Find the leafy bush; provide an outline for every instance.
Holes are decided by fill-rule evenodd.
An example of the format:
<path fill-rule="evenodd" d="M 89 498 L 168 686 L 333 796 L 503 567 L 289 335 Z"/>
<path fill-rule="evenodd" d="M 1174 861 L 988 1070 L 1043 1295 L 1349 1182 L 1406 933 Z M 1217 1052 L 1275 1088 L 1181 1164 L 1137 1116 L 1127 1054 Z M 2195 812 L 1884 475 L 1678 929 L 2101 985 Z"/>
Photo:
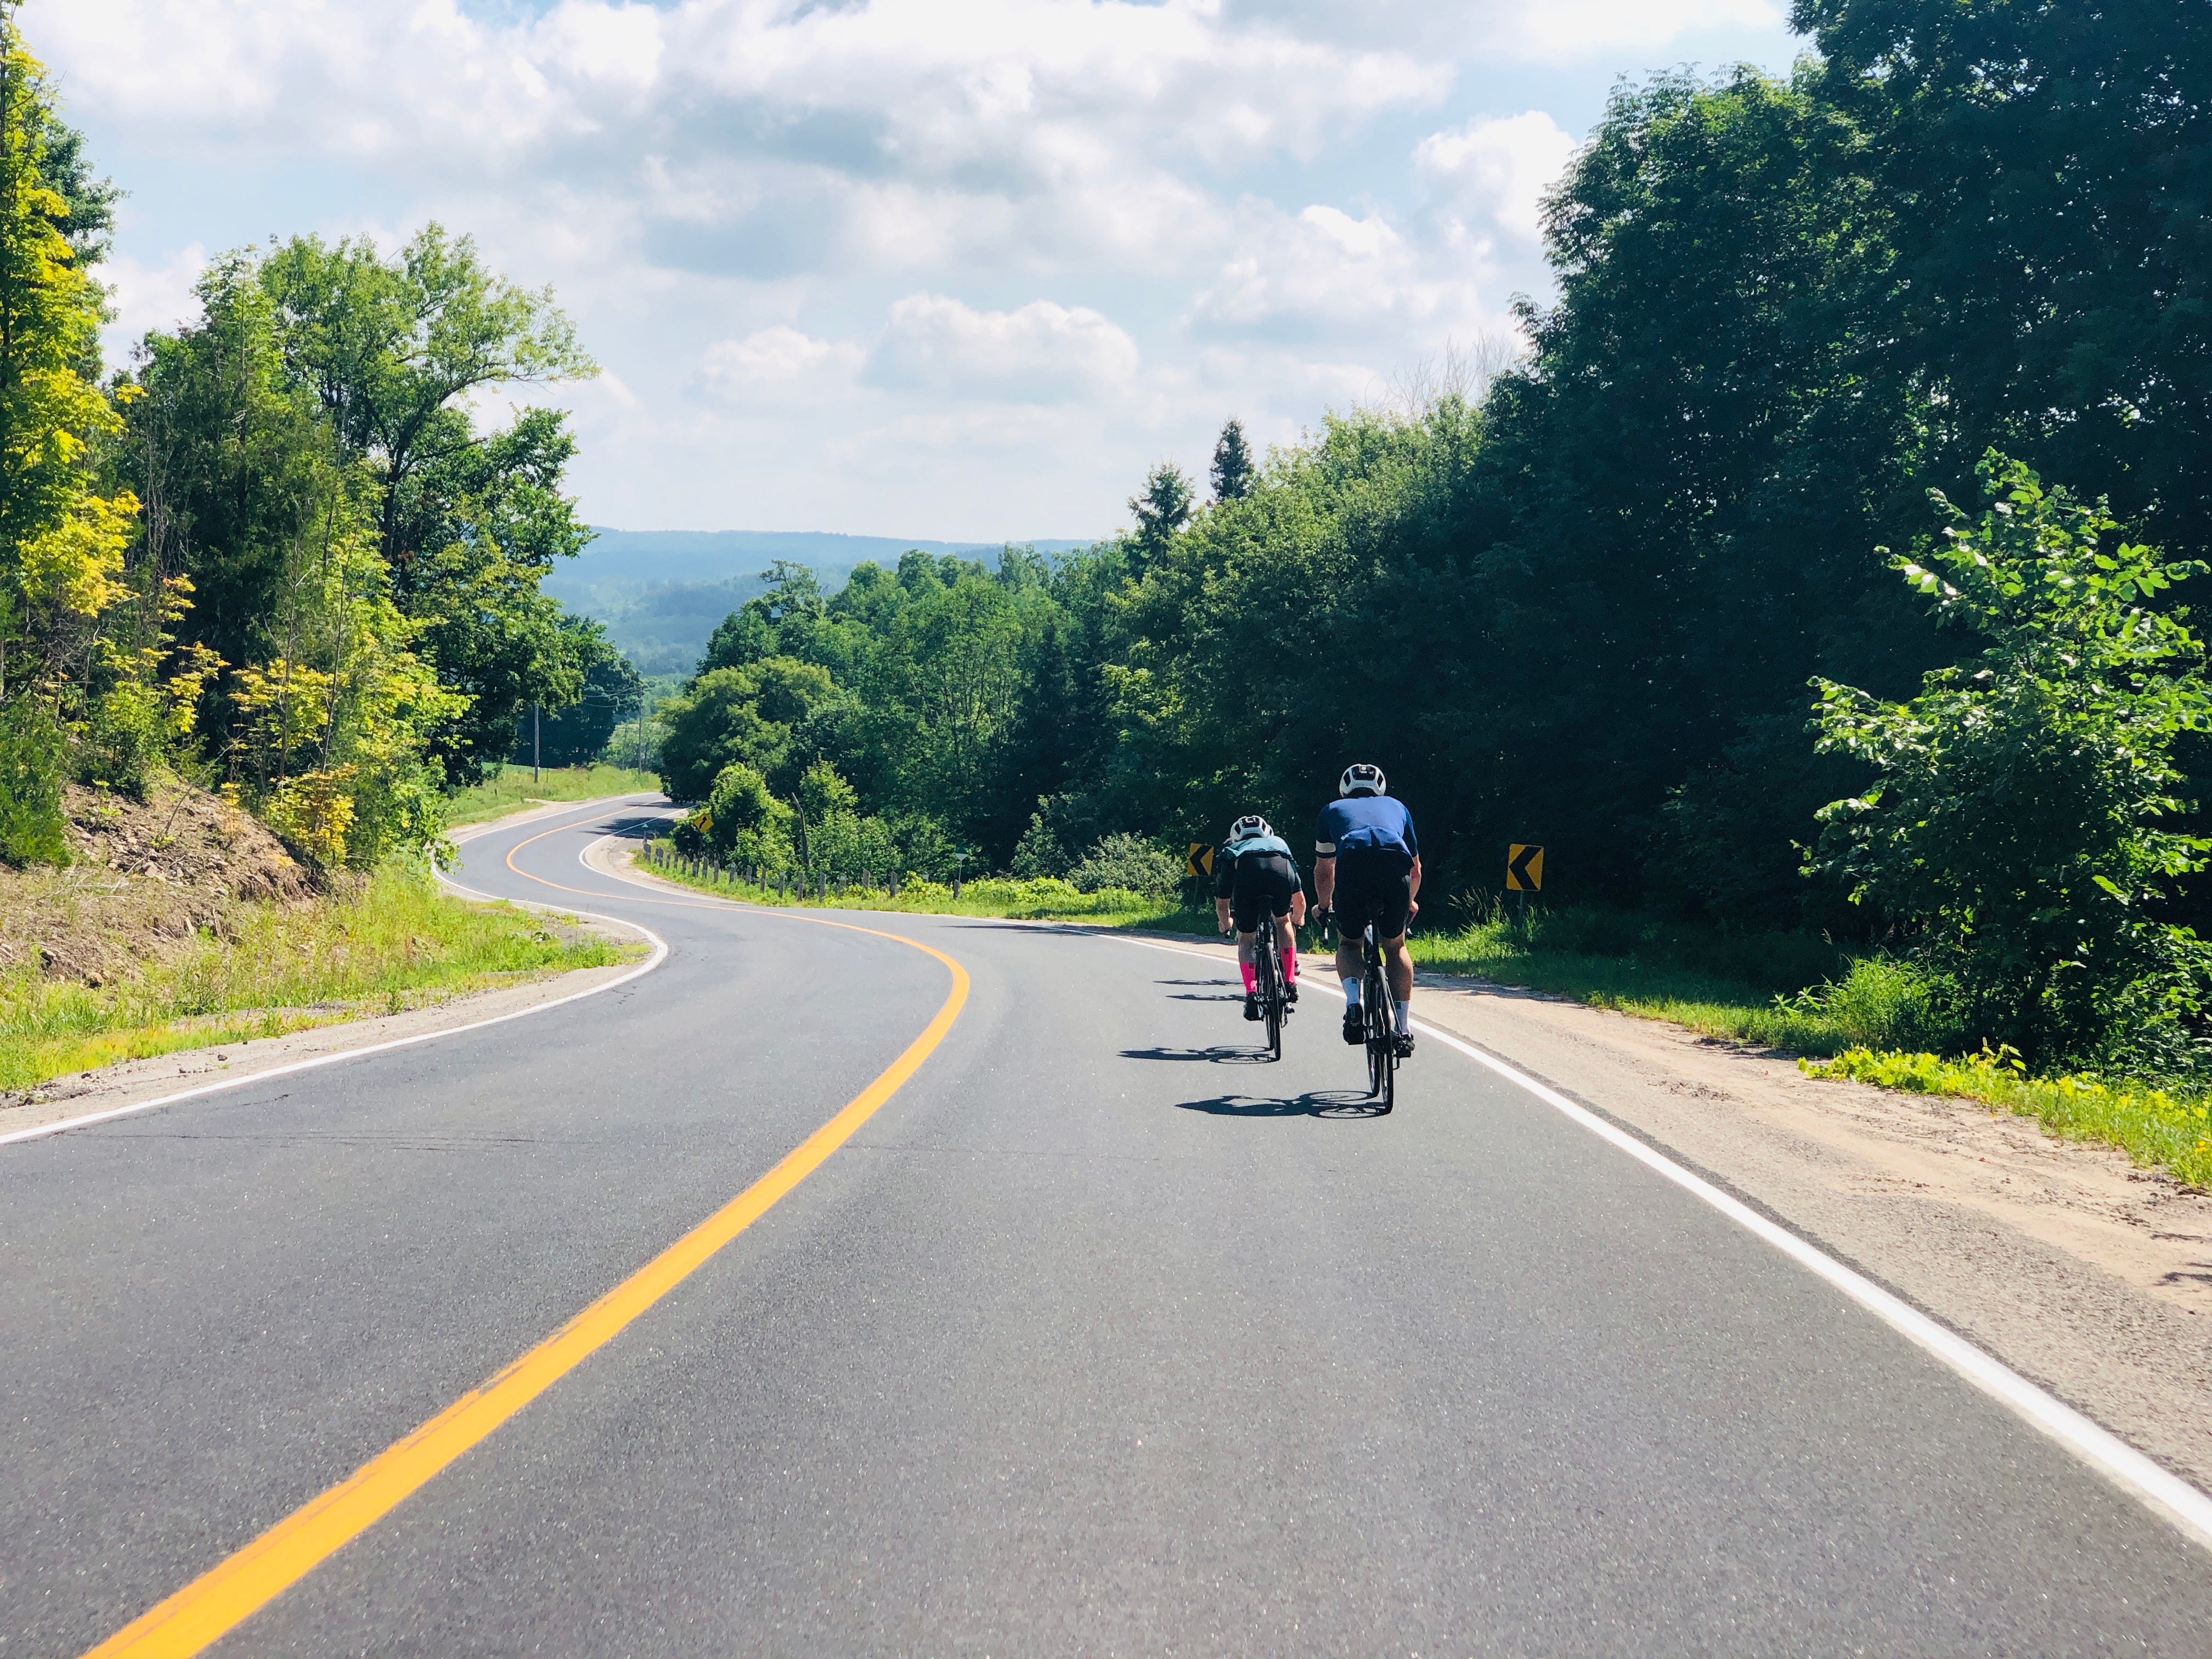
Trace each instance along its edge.
<path fill-rule="evenodd" d="M 1088 894 L 1113 888 L 1149 896 L 1165 896 L 1174 891 L 1183 872 L 1181 864 L 1170 854 L 1136 835 L 1122 832 L 1103 836 L 1067 873 L 1067 881 L 1079 890 Z"/>
<path fill-rule="evenodd" d="M 1968 624 L 1987 642 L 1966 664 L 1927 674 L 1919 696 L 1897 704 L 1824 680 L 1815 709 L 1822 748 L 1870 763 L 1878 779 L 1863 795 L 1826 806 L 1814 867 L 1841 877 L 1854 895 L 1918 931 L 1916 954 L 1927 973 L 1956 985 L 1966 1036 L 2002 1042 L 2043 1061 L 2112 1057 L 2124 1045 L 2138 1065 L 2187 1063 L 2211 954 L 2192 933 L 2155 916 L 2172 878 L 2203 866 L 2203 843 L 2157 825 L 2182 809 L 2172 746 L 2178 732 L 2212 727 L 2212 691 L 2197 674 L 2203 647 L 2181 620 L 2146 603 L 2203 565 L 2167 562 L 2147 546 L 2102 544 L 2115 521 L 1991 451 L 1978 470 L 1993 504 L 1976 520 L 1934 495 L 1948 522 L 1926 564 L 1893 561 L 1945 620 Z"/>
<path fill-rule="evenodd" d="M 1890 956 L 1875 956 L 1855 961 L 1842 980 L 1831 980 L 1790 999 L 1777 999 L 1788 1010 L 1816 1017 L 1850 1034 L 1856 1042 L 1879 1049 L 1952 1048 L 1959 1042 L 1954 988 L 1933 979 L 1914 963 Z"/>
<path fill-rule="evenodd" d="M 791 808 L 774 799 L 759 771 L 741 763 L 732 763 L 720 773 L 703 810 L 694 817 L 706 845 L 716 857 L 743 868 L 775 871 L 785 868 L 792 862 Z"/>
<path fill-rule="evenodd" d="M 137 679 L 123 679 L 93 701 L 89 714 L 78 732 L 76 748 L 79 781 L 90 785 L 114 789 L 143 800 L 152 776 L 167 757 L 171 743 L 156 689 Z"/>
<path fill-rule="evenodd" d="M 1010 872 L 1019 879 L 1060 877 L 1066 873 L 1071 862 L 1055 835 L 1040 814 L 1035 815 L 1017 846 L 1010 861 Z"/>
<path fill-rule="evenodd" d="M 0 704 L 0 860 L 17 866 L 35 863 L 65 865 L 70 860 L 61 803 L 66 741 L 50 714 L 26 696 Z"/>

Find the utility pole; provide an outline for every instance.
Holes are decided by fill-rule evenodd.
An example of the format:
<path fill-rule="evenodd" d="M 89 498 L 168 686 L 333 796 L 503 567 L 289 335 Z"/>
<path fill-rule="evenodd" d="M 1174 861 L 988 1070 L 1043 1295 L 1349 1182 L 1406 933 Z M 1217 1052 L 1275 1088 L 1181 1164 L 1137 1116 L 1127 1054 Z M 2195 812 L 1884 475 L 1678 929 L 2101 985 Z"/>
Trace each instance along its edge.
<path fill-rule="evenodd" d="M 532 705 L 533 751 L 533 785 L 541 782 L 541 763 L 542 754 L 540 722 L 541 705 L 534 701 Z"/>

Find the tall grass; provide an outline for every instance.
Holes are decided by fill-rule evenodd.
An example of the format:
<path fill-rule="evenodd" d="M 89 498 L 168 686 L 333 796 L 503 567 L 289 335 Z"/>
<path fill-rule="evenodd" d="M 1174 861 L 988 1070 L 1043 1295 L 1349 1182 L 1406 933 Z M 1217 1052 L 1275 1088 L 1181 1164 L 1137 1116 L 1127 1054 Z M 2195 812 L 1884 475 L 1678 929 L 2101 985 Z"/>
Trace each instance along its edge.
<path fill-rule="evenodd" d="M 535 780 L 531 767 L 509 765 L 481 784 L 458 792 L 447 800 L 447 823 L 454 826 L 499 817 L 538 803 L 582 800 L 611 795 L 659 791 L 660 785 L 656 773 L 595 763 L 588 767 L 544 768 Z"/>
<path fill-rule="evenodd" d="M 510 908 L 470 905 L 439 892 L 425 872 L 392 864 L 369 874 L 354 890 L 301 905 L 241 904 L 230 912 L 221 934 L 204 931 L 179 951 L 100 988 L 45 979 L 31 963 L 0 975 L 0 1091 L 26 1088 L 58 1074 L 125 1060 L 275 1034 L 368 1013 L 397 1012 L 438 996 L 560 969 L 603 965 L 623 959 L 621 950 L 603 941 L 565 939 L 543 920 Z"/>

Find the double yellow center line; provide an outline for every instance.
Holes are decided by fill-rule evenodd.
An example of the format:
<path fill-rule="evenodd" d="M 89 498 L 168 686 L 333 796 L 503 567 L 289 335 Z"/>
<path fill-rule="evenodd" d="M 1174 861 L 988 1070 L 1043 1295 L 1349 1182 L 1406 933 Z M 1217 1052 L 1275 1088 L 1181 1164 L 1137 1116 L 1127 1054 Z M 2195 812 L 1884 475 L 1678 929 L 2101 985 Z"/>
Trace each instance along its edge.
<path fill-rule="evenodd" d="M 355 1539 L 601 1347 L 777 1203 L 856 1132 L 920 1066 L 948 1032 L 969 995 L 969 975 L 955 958 L 911 939 L 843 923 L 826 924 L 904 943 L 943 962 L 952 975 L 950 992 L 925 1030 L 868 1086 L 751 1186 L 509 1365 L 95 1648 L 86 1659 L 178 1659 L 203 1651 Z"/>

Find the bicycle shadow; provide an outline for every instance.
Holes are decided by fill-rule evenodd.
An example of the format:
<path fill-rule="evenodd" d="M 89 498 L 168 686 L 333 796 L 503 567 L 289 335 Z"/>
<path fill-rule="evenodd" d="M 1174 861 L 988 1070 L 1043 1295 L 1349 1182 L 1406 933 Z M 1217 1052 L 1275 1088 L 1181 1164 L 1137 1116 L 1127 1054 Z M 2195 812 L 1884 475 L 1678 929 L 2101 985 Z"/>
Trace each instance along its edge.
<path fill-rule="evenodd" d="M 1164 1047 L 1120 1050 L 1120 1057 L 1144 1060 L 1178 1061 L 1206 1061 L 1218 1064 L 1241 1065 L 1272 1063 L 1272 1056 L 1267 1048 L 1248 1048 L 1223 1045 L 1215 1045 L 1204 1048 L 1178 1048 Z"/>
<path fill-rule="evenodd" d="M 1267 1097 L 1226 1094 L 1206 1099 L 1176 1103 L 1178 1109 L 1229 1117 L 1262 1119 L 1305 1116 L 1339 1121 L 1356 1121 L 1378 1117 L 1385 1114 L 1382 1103 L 1358 1090 L 1313 1091 L 1294 1097 Z"/>

